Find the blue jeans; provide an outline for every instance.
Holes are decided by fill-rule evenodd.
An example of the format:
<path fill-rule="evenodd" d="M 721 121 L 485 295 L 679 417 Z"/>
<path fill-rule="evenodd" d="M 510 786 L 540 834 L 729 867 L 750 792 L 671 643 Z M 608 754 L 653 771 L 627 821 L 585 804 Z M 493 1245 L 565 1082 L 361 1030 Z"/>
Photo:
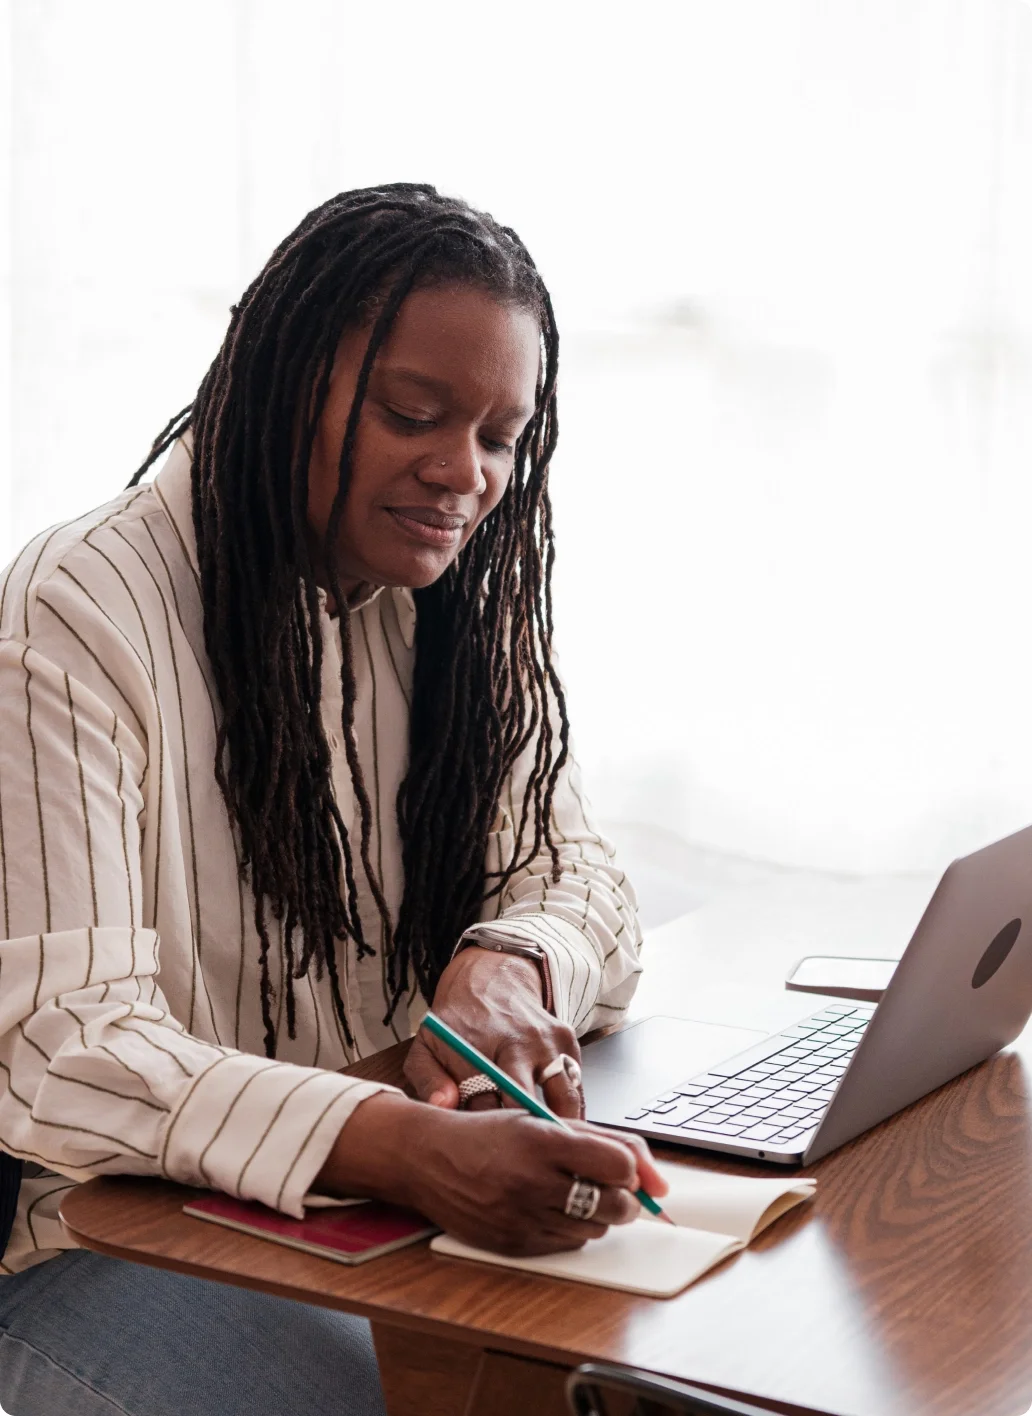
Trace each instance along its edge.
<path fill-rule="evenodd" d="M 368 1322 L 343 1313 L 108 1258 L 75 1249 L 11 1277 L 0 1277 L 0 1404 L 9 1416 L 383 1416 L 384 1406 Z"/>

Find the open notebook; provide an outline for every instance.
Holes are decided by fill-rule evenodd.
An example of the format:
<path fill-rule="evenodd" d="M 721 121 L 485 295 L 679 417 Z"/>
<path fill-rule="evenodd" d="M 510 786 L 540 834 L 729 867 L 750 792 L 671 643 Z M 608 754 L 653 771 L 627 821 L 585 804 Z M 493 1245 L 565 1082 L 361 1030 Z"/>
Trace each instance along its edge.
<path fill-rule="evenodd" d="M 811 1179 L 754 1179 L 662 1164 L 658 1167 L 670 1184 L 670 1194 L 661 1201 L 676 1228 L 646 1215 L 627 1225 L 611 1227 L 601 1239 L 590 1241 L 583 1249 L 533 1258 L 508 1257 L 478 1249 L 443 1234 L 435 1238 L 430 1245 L 436 1253 L 658 1297 L 674 1296 L 723 1259 L 746 1247 L 753 1238 L 790 1208 L 813 1195 L 816 1182 Z"/>

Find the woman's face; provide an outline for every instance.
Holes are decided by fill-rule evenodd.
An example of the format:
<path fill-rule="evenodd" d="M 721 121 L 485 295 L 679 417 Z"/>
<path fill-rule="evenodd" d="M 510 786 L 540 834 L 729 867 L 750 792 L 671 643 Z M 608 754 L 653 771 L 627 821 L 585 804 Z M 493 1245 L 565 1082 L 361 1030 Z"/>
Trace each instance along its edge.
<path fill-rule="evenodd" d="M 361 583 L 421 588 L 437 580 L 503 495 L 512 472 L 515 444 L 533 414 L 539 362 L 539 324 L 532 313 L 505 304 L 479 290 L 457 285 L 413 291 L 405 300 L 375 360 L 361 412 L 348 491 L 337 543 L 337 570 L 345 595 Z M 319 425 L 309 469 L 308 519 L 320 556 L 338 482 L 339 455 L 370 328 L 347 330 L 336 353 L 327 405 Z"/>

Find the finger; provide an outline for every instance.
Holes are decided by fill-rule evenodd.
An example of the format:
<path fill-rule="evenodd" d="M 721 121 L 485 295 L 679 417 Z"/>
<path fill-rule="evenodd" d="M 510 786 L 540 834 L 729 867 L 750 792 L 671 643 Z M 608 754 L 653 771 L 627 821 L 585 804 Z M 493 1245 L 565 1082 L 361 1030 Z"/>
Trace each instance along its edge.
<path fill-rule="evenodd" d="M 669 1183 L 658 1168 L 646 1141 L 639 1135 L 617 1131 L 610 1133 L 631 1149 L 636 1158 L 639 1183 L 634 1188 L 641 1188 L 651 1196 L 661 1197 L 669 1193 Z"/>
<path fill-rule="evenodd" d="M 591 1232 L 597 1227 L 582 1223 L 575 1228 L 541 1227 L 517 1235 L 510 1231 L 499 1235 L 494 1243 L 488 1242 L 487 1246 L 512 1257 L 533 1257 L 580 1249 L 591 1239 L 601 1237 L 605 1230 L 598 1225 L 598 1233 Z"/>
<path fill-rule="evenodd" d="M 607 1227 L 594 1221 L 575 1221 L 556 1216 L 555 1221 L 537 1226 L 515 1239 L 516 1251 L 522 1255 L 532 1256 L 580 1249 L 588 1242 L 603 1237 Z"/>
<path fill-rule="evenodd" d="M 635 1149 L 621 1135 L 619 1139 L 582 1127 L 572 1132 L 553 1129 L 553 1135 L 548 1138 L 554 1160 L 559 1170 L 572 1177 L 579 1177 L 599 1184 L 615 1186 L 633 1190 L 638 1187 L 638 1172 L 639 1158 Z"/>
<path fill-rule="evenodd" d="M 607 1226 L 628 1224 L 641 1216 L 641 1204 L 628 1189 L 613 1187 L 602 1187 L 602 1193 L 599 1205 L 592 1217 L 593 1221 Z"/>
<path fill-rule="evenodd" d="M 629 1149 L 634 1156 L 638 1172 L 638 1182 L 630 1188 L 643 1188 L 648 1194 L 661 1197 L 669 1192 L 669 1183 L 658 1168 L 647 1143 L 644 1138 L 636 1134 L 618 1130 L 602 1129 L 584 1121 L 574 1124 L 578 1134 L 588 1134 L 618 1141 Z"/>
<path fill-rule="evenodd" d="M 528 1046 L 521 1044 L 511 1045 L 500 1051 L 497 1058 L 497 1064 L 529 1095 L 534 1096 L 536 1088 L 534 1058 Z M 519 1102 L 503 1093 L 501 1103 L 505 1107 L 523 1109 Z"/>
<path fill-rule="evenodd" d="M 626 1224 L 641 1216 L 641 1205 L 627 1188 L 602 1185 L 598 1187 L 600 1191 L 599 1203 L 590 1221 L 571 1220 L 575 1223 L 593 1223 L 605 1226 Z M 569 1199 L 572 1185 L 579 1183 L 575 1180 L 568 1184 L 564 1176 L 555 1192 L 553 1208 L 561 1212 L 567 1220 L 572 1218 L 565 1213 L 565 1207 Z"/>
<path fill-rule="evenodd" d="M 404 1067 L 404 1073 L 419 1099 L 442 1108 L 457 1109 L 459 1101 L 458 1086 L 453 1077 L 442 1067 L 425 1042 L 420 1032 L 411 1045 Z"/>
<path fill-rule="evenodd" d="M 583 1093 L 581 1087 L 580 1046 L 572 1029 L 563 1028 L 561 1038 L 561 1050 L 543 1070 L 548 1071 L 561 1060 L 564 1066 L 549 1077 L 542 1077 L 540 1069 L 538 1075 L 545 1099 L 554 1111 L 565 1118 L 580 1119 L 583 1113 Z"/>
<path fill-rule="evenodd" d="M 544 1233 L 563 1240 L 563 1248 L 582 1247 L 584 1243 L 603 1237 L 607 1231 L 608 1226 L 596 1219 L 588 1220 L 563 1219 L 554 1224 L 550 1223 L 543 1228 Z"/>
<path fill-rule="evenodd" d="M 579 1083 L 564 1070 L 542 1082 L 542 1091 L 546 1104 L 557 1114 L 568 1119 L 580 1119 L 582 1112 L 582 1094 Z"/>
<path fill-rule="evenodd" d="M 465 1105 L 466 1111 L 492 1111 L 500 1109 L 503 1103 L 503 1096 L 497 1092 L 487 1092 L 472 1097 Z"/>

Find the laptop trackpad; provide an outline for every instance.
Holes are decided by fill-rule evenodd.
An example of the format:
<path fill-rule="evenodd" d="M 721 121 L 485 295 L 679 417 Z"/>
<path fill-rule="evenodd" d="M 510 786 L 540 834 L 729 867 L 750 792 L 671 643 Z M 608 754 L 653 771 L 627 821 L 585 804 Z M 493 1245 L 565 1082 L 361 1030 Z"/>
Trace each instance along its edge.
<path fill-rule="evenodd" d="M 763 1032 L 656 1015 L 583 1048 L 582 1061 L 587 1120 L 610 1124 L 618 1123 L 625 1114 L 663 1092 L 750 1047 L 770 1034 Z"/>

